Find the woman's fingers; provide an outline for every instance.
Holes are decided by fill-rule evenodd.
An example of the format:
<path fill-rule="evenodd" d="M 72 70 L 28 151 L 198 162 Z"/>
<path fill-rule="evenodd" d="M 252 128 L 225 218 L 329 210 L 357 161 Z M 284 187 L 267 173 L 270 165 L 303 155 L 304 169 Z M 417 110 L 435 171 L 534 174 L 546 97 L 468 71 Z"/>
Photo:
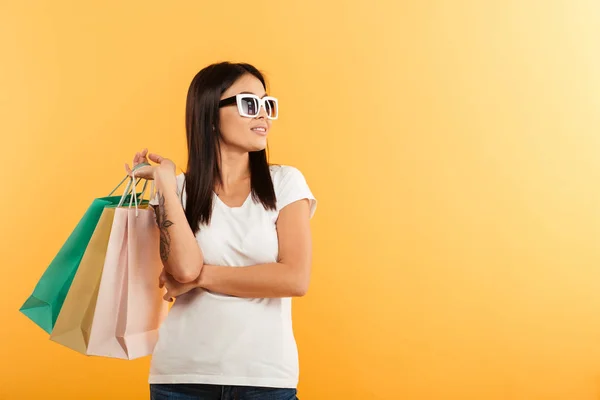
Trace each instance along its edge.
<path fill-rule="evenodd" d="M 148 166 L 143 166 L 145 167 L 138 168 L 135 172 L 130 169 L 129 168 L 128 175 L 132 177 L 135 175 L 136 178 L 149 179 L 153 179 L 152 168 L 154 167 Z"/>
<path fill-rule="evenodd" d="M 146 148 L 141 151 L 142 152 L 137 152 L 134 157 L 133 161 L 133 165 L 134 167 L 141 163 L 147 162 L 148 149 Z"/>
<path fill-rule="evenodd" d="M 148 156 L 149 159 L 154 162 L 160 164 L 164 159 L 163 157 L 157 154 L 150 153 Z"/>
<path fill-rule="evenodd" d="M 140 152 L 139 154 L 139 158 L 138 162 L 141 163 L 148 163 L 147 154 L 148 154 L 148 150 L 147 148 Z"/>
<path fill-rule="evenodd" d="M 149 164 L 147 157 L 148 153 L 148 149 L 146 148 L 140 152 L 137 152 L 134 157 L 132 167 L 127 162 L 125 165 L 125 169 L 128 176 L 133 176 L 133 168 L 137 167 L 140 164 L 145 163 Z M 148 179 L 152 179 L 151 167 L 142 167 L 135 172 L 136 177 L 139 177 Z M 162 159 L 162 157 L 158 156 L 159 157 Z"/>

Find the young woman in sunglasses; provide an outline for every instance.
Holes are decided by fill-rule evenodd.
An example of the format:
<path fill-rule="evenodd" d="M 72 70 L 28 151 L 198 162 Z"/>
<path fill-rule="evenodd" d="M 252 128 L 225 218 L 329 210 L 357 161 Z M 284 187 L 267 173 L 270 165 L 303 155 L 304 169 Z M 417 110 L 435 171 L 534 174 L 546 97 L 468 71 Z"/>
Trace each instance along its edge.
<path fill-rule="evenodd" d="M 311 237 L 309 221 L 316 209 L 316 201 L 301 172 L 292 166 L 269 165 L 266 153 L 267 139 L 272 123 L 278 116 L 278 100 L 268 95 L 264 78 L 256 68 L 247 64 L 220 63 L 206 67 L 195 76 L 189 88 L 186 109 L 188 160 L 185 174 L 177 175 L 174 162 L 145 150 L 135 155 L 133 166 L 152 161 L 154 165 L 133 170 L 126 164 L 127 171 L 137 177 L 156 180 L 157 196 L 153 201 L 160 233 L 160 253 L 164 266 L 159 285 L 166 287 L 165 300 L 175 301 L 159 332 L 159 339 L 153 353 L 149 379 L 151 400 L 215 400 L 220 399 L 295 400 L 299 373 L 298 353 L 292 327 L 291 298 L 306 294 L 309 283 L 311 264 Z"/>

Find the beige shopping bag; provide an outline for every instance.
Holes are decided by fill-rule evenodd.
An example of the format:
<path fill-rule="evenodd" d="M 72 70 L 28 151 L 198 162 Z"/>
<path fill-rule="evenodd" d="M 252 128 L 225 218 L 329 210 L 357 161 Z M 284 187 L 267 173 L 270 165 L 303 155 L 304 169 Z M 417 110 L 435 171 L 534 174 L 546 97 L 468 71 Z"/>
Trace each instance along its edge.
<path fill-rule="evenodd" d="M 115 208 L 105 207 L 84 254 L 51 335 L 49 339 L 83 354 L 87 354 L 87 346 L 100 283 L 115 212 Z"/>

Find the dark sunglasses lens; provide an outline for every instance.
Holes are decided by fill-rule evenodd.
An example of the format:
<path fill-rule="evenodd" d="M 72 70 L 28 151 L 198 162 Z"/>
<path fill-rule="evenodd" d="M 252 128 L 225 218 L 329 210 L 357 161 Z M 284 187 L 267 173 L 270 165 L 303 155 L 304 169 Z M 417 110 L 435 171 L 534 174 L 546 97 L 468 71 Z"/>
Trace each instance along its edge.
<path fill-rule="evenodd" d="M 259 106 L 258 101 L 254 98 L 249 97 L 245 97 L 241 99 L 242 108 L 244 112 L 248 115 L 255 116 L 258 112 L 258 108 Z"/>

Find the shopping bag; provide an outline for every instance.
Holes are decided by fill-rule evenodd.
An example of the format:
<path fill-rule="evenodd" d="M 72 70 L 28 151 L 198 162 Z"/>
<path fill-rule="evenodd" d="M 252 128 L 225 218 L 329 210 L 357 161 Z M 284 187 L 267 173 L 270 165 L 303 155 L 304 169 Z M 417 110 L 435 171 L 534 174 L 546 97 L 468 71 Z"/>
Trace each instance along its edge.
<path fill-rule="evenodd" d="M 168 311 L 168 303 L 163 300 L 166 289 L 158 287 L 158 279 L 163 267 L 159 251 L 159 231 L 156 222 L 154 209 L 145 204 L 134 208 L 129 205 L 116 208 L 105 259 L 87 349 L 88 355 L 125 359 L 134 359 L 151 354 L 158 339 L 158 330 Z"/>
<path fill-rule="evenodd" d="M 123 196 L 111 196 L 129 177 L 127 175 L 116 188 L 107 197 L 95 198 L 75 228 L 38 281 L 32 293 L 20 308 L 21 312 L 48 333 L 51 333 L 88 244 L 105 207 L 111 205 L 117 205 L 128 200 L 134 200 L 131 195 Z M 126 195 L 131 184 L 129 181 Z"/>
<path fill-rule="evenodd" d="M 99 288 L 100 281 L 115 213 L 115 207 L 105 207 L 88 245 L 64 302 L 51 335 L 49 339 L 83 354 L 87 354 L 87 346 Z"/>

